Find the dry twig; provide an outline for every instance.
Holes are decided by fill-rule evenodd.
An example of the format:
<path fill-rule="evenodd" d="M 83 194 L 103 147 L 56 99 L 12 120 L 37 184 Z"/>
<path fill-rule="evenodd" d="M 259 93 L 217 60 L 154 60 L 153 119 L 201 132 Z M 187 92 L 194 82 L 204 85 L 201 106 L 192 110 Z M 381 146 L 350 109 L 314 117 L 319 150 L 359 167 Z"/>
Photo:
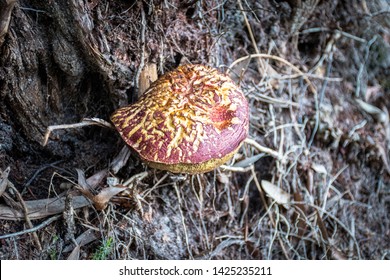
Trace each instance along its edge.
<path fill-rule="evenodd" d="M 0 236 L 0 239 L 5 239 L 18 236 L 29 233 L 35 232 L 45 227 L 54 221 L 59 219 L 61 216 L 62 215 L 57 215 L 51 217 L 40 224 L 28 229 L 18 232 L 7 234 Z"/>

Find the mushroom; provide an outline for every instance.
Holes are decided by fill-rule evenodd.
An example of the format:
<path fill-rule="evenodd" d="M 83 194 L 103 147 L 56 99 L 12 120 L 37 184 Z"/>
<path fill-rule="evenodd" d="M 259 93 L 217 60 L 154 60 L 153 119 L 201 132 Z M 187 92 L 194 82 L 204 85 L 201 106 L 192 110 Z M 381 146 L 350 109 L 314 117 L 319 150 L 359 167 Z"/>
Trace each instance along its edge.
<path fill-rule="evenodd" d="M 154 82 L 136 103 L 120 108 L 111 116 L 111 120 L 125 142 L 151 167 L 177 173 L 187 173 L 194 174 L 208 172 L 227 162 L 237 151 L 248 135 L 249 117 L 249 108 L 248 103 L 244 95 L 238 87 L 227 75 L 221 74 L 214 68 L 201 65 L 184 65 L 164 75 Z"/>

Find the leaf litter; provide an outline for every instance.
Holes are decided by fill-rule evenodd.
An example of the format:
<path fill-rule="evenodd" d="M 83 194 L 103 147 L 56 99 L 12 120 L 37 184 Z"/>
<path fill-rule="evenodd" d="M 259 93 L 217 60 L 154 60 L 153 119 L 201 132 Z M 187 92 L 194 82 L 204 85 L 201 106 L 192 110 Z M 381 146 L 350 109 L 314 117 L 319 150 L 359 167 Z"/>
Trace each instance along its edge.
<path fill-rule="evenodd" d="M 114 259 L 266 259 L 389 259 L 389 176 L 388 172 L 389 140 L 387 111 L 389 107 L 388 90 L 385 62 L 374 65 L 376 55 L 389 44 L 388 40 L 377 40 L 368 48 L 368 42 L 389 27 L 384 19 L 367 17 L 362 22 L 357 16 L 357 10 L 366 15 L 367 7 L 373 11 L 379 7 L 378 1 L 371 1 L 366 8 L 356 2 L 350 6 L 339 2 L 318 1 L 308 17 L 291 25 L 290 19 L 297 19 L 294 7 L 287 3 L 280 13 L 278 3 L 251 1 L 202 1 L 203 5 L 183 6 L 176 0 L 173 6 L 182 8 L 178 16 L 171 17 L 169 9 L 152 9 L 146 14 L 154 20 L 153 28 L 145 24 L 146 50 L 156 50 L 148 59 L 158 61 L 159 71 L 171 69 L 181 61 L 219 65 L 239 82 L 251 105 L 251 140 L 241 148 L 239 161 L 213 172 L 194 176 L 176 175 L 149 169 L 138 162 L 126 149 L 112 151 L 119 153 L 96 167 L 79 165 L 71 166 L 61 163 L 64 168 L 49 167 L 44 172 L 62 172 L 52 180 L 53 192 L 34 200 L 23 199 L 24 207 L 8 186 L 8 181 L 14 181 L 13 167 L 9 173 L 1 172 L 0 184 L 1 198 L 0 208 L 1 236 L 15 232 L 14 236 L 2 239 L 1 259 L 17 258 L 11 240 L 35 253 L 35 258 L 48 258 L 48 240 L 59 240 L 55 245 L 65 247 L 57 257 L 64 259 L 91 258 L 100 243 L 94 241 L 113 237 L 114 248 L 106 257 Z M 131 19 L 138 23 L 141 7 L 137 5 L 124 16 L 111 17 L 121 40 L 130 40 L 128 45 L 138 56 L 140 49 L 128 35 L 137 25 L 116 23 Z M 64 222 L 59 215 L 65 211 L 66 197 L 70 192 L 74 217 L 73 241 L 67 240 L 58 228 Z M 118 39 L 101 30 L 95 36 L 115 48 Z M 102 11 L 97 3 L 101 16 L 119 15 L 120 4 L 114 4 Z M 16 224 L 27 219 L 37 224 L 25 232 Z M 44 180 L 35 179 L 32 185 L 49 188 Z M 59 185 L 64 182 L 70 183 L 71 189 L 59 191 Z M 37 232 L 43 251 L 37 250 L 38 244 L 31 232 Z M 375 90 L 364 97 L 364 88 Z M 166 36 L 159 35 L 160 30 L 167 30 Z M 337 32 L 336 26 L 343 28 L 343 32 Z M 135 36 L 141 41 L 139 31 Z M 165 3 L 155 2 L 162 7 Z"/>

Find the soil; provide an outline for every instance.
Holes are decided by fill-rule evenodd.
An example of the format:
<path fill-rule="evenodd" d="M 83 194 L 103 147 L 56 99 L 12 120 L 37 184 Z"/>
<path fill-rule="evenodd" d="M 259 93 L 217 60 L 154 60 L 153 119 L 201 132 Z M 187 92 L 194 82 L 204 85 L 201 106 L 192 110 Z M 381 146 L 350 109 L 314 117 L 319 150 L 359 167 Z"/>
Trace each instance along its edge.
<path fill-rule="evenodd" d="M 390 101 L 390 4 L 386 0 L 363 1 L 322 1 L 318 0 L 284 1 L 177 0 L 163 1 L 50 1 L 21 0 L 7 13 L 0 13 L 0 259 L 390 259 L 390 170 L 389 159 L 390 137 L 389 117 Z M 249 137 L 261 145 L 278 152 L 280 157 L 260 152 L 249 142 L 244 144 L 228 167 L 197 175 L 173 174 L 150 168 L 125 149 L 119 134 L 110 128 L 93 126 L 53 131 L 46 146 L 41 144 L 48 126 L 80 122 L 84 118 L 97 117 L 108 121 L 114 110 L 135 101 L 139 95 L 141 71 L 151 65 L 157 66 L 158 76 L 187 63 L 210 65 L 229 75 L 240 85 L 250 104 L 251 116 Z M 5 1 L 0 1 L 0 10 L 6 11 Z"/>

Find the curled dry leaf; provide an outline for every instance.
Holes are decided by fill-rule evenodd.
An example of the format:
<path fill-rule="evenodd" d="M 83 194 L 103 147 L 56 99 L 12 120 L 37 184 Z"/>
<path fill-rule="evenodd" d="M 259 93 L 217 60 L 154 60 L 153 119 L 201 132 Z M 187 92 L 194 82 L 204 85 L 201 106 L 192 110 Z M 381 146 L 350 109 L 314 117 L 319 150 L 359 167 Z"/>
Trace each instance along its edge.
<path fill-rule="evenodd" d="M 125 190 L 127 188 L 120 185 L 118 185 L 114 187 L 109 187 L 102 189 L 98 195 L 94 196 L 93 196 L 92 200 L 97 210 L 101 210 L 105 209 L 108 203 L 112 197 L 121 192 Z"/>
<path fill-rule="evenodd" d="M 76 169 L 78 176 L 78 184 L 82 189 L 87 190 L 94 190 L 103 180 L 103 179 L 107 177 L 108 173 L 109 173 L 107 169 L 104 169 L 95 173 L 95 174 L 88 178 L 85 177 L 85 173 L 81 170 L 76 168 Z"/>
<path fill-rule="evenodd" d="M 97 210 L 102 210 L 106 208 L 107 204 L 113 196 L 123 191 L 127 187 L 124 187 L 120 185 L 114 186 L 110 186 L 101 190 L 97 195 L 94 195 L 91 191 L 93 190 L 89 184 L 88 183 L 85 177 L 85 173 L 81 170 L 80 169 L 76 169 L 76 170 L 78 174 L 78 184 L 80 188 L 79 189 L 82 193 L 84 195 L 93 202 L 93 203 Z"/>
<path fill-rule="evenodd" d="M 298 231 L 297 237 L 293 237 L 299 242 L 307 230 L 308 225 L 307 224 L 304 217 L 302 216 L 307 216 L 308 214 L 307 208 L 304 202 L 301 192 L 297 190 L 296 189 L 293 195 L 295 204 L 295 207 L 300 210 L 295 210 L 293 216 L 294 223 L 297 225 Z"/>
<path fill-rule="evenodd" d="M 320 229 L 321 237 L 325 242 L 326 246 L 328 246 L 328 249 L 326 253 L 328 259 L 338 259 L 342 260 L 346 259 L 345 255 L 337 248 L 333 245 L 331 240 L 329 237 L 328 230 L 318 210 L 316 210 L 317 222 L 319 229 Z"/>
<path fill-rule="evenodd" d="M 283 205 L 286 209 L 289 209 L 290 198 L 290 194 L 268 181 L 262 179 L 261 184 L 261 185 L 265 193 L 270 197 L 276 201 L 279 205 Z"/>

